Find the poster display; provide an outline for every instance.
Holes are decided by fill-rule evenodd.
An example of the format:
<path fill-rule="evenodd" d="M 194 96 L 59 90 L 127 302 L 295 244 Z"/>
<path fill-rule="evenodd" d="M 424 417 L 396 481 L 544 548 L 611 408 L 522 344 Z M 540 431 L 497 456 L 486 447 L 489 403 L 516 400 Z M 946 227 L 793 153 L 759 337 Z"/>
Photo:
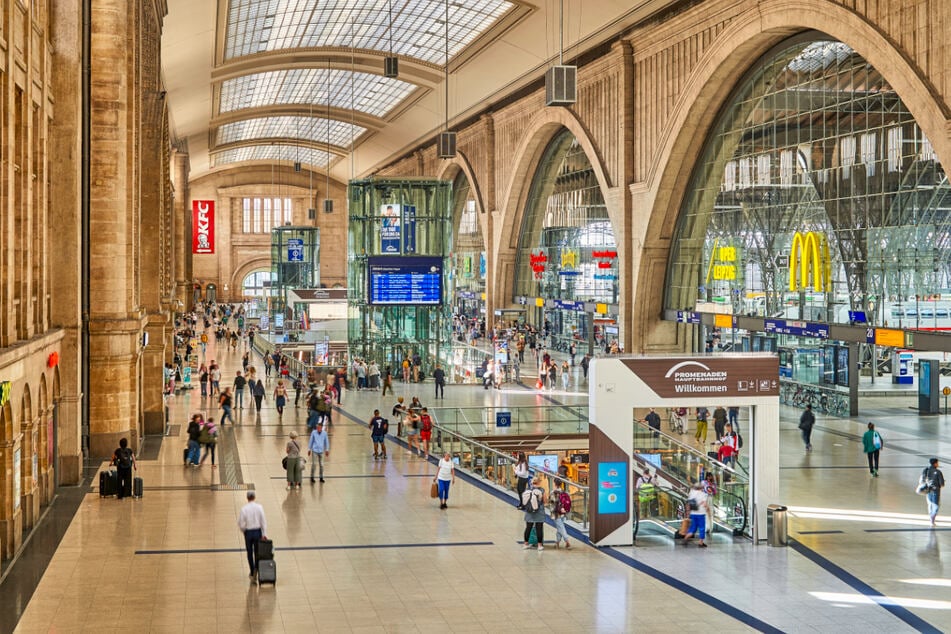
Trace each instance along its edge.
<path fill-rule="evenodd" d="M 404 241 L 403 254 L 412 254 L 416 253 L 416 206 L 403 206 L 402 210 L 404 225 L 403 231 Z"/>
<path fill-rule="evenodd" d="M 379 256 L 367 258 L 370 303 L 377 305 L 438 305 L 442 303 L 442 257 L 391 257 Z"/>
<path fill-rule="evenodd" d="M 381 227 L 381 252 L 385 254 L 400 254 L 401 221 L 398 210 L 398 206 L 393 204 L 386 204 L 381 207 L 382 224 Z"/>
<path fill-rule="evenodd" d="M 628 512 L 627 507 L 628 492 L 627 463 L 623 462 L 603 462 L 598 464 L 598 477 L 597 481 L 598 491 L 598 513 L 603 514 L 620 514 Z"/>
<path fill-rule="evenodd" d="M 215 222 L 215 200 L 193 200 L 193 209 L 192 228 L 193 234 L 192 254 L 214 254 Z"/>

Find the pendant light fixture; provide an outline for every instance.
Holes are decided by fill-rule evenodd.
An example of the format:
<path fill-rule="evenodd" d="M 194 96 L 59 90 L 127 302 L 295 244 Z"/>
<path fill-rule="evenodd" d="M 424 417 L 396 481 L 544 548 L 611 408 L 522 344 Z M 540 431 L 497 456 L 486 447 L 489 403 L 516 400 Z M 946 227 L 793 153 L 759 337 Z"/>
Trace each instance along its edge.
<path fill-rule="evenodd" d="M 325 81 L 327 105 L 327 127 L 326 144 L 327 152 L 325 172 L 326 174 L 326 191 L 323 206 L 324 213 L 333 213 L 334 209 L 334 202 L 330 195 L 330 179 L 331 145 L 331 100 L 330 98 L 331 64 L 328 56 L 327 72 Z"/>
<path fill-rule="evenodd" d="M 311 163 L 309 170 L 309 194 L 308 201 L 309 205 L 308 210 L 308 219 L 312 221 L 316 220 L 317 216 L 313 187 L 313 166 Z M 313 122 L 313 102 L 311 99 L 310 110 L 310 121 Z"/>
<path fill-rule="evenodd" d="M 399 58 L 393 54 L 393 23 L 392 0 L 389 0 L 388 5 L 389 23 L 389 55 L 384 58 L 384 76 L 388 78 L 397 78 L 399 74 Z"/>
<path fill-rule="evenodd" d="M 456 132 L 448 130 L 449 116 L 449 0 L 445 0 L 445 116 L 444 131 L 439 134 L 437 146 L 437 157 L 443 159 L 453 159 L 456 155 Z"/>
<path fill-rule="evenodd" d="M 545 74 L 546 106 L 570 106 L 577 102 L 577 66 L 563 64 L 564 43 L 564 0 L 560 0 L 559 41 L 559 59 L 558 64 L 550 68 Z"/>

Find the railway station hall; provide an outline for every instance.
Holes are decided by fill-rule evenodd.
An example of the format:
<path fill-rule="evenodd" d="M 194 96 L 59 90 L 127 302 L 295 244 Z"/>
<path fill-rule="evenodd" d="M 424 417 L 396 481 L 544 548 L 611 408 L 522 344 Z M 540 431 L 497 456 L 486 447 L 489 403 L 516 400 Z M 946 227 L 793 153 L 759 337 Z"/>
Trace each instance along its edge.
<path fill-rule="evenodd" d="M 0 633 L 573 632 L 660 634 L 690 631 L 796 633 L 951 632 L 951 503 L 941 505 L 951 452 L 951 151 L 951 2 L 931 0 L 0 0 Z"/>

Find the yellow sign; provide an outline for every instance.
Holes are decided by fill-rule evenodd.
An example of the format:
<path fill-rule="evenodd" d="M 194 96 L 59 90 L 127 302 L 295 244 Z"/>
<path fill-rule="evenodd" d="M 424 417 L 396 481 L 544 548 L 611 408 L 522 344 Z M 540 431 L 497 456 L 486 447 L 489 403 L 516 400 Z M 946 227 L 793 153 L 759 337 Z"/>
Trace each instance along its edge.
<path fill-rule="evenodd" d="M 944 387 L 942 391 L 942 392 L 944 396 L 948 396 L 951 395 L 951 387 Z"/>
<path fill-rule="evenodd" d="M 789 291 L 793 292 L 804 290 L 809 287 L 818 292 L 825 292 L 831 289 L 831 267 L 828 244 L 824 235 L 814 232 L 809 232 L 804 235 L 797 231 L 794 235 L 789 261 Z M 809 280 L 810 268 L 812 273 L 812 282 L 810 287 Z"/>
<path fill-rule="evenodd" d="M 544 307 L 545 303 L 545 299 L 539 297 L 535 299 L 535 303 L 536 307 Z"/>
<path fill-rule="evenodd" d="M 736 280 L 737 270 L 735 263 L 738 258 L 736 247 L 728 246 L 719 247 L 719 236 L 714 242 L 707 274 L 706 283 L 709 284 L 711 279 L 722 281 L 732 281 Z"/>
<path fill-rule="evenodd" d="M 595 311 L 593 311 L 597 314 L 607 314 L 608 310 L 608 307 L 606 303 L 597 303 L 595 306 Z"/>
<path fill-rule="evenodd" d="M 904 347 L 905 343 L 904 338 L 904 332 L 900 330 L 877 328 L 875 330 L 875 344 L 878 345 L 893 347 Z"/>
<path fill-rule="evenodd" d="M 573 270 L 577 267 L 578 253 L 576 250 L 568 248 L 563 248 L 561 252 L 561 268 L 567 270 Z"/>
<path fill-rule="evenodd" d="M 722 328 L 733 328 L 733 320 L 732 315 L 724 314 L 714 314 L 714 323 L 715 327 Z"/>

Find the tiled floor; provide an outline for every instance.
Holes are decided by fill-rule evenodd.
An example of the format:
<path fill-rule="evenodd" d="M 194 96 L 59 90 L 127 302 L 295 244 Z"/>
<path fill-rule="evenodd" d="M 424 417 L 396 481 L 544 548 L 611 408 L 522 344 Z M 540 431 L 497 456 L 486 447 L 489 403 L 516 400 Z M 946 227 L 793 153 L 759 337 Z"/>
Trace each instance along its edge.
<path fill-rule="evenodd" d="M 428 494 L 433 466 L 389 442 L 387 462 L 373 461 L 367 430 L 336 413 L 326 485 L 304 483 L 303 491 L 285 491 L 280 461 L 289 430 L 305 431 L 304 410 L 287 409 L 281 423 L 269 400 L 259 419 L 246 409 L 239 412 L 238 425 L 225 427 L 218 456 L 241 461 L 218 469 L 182 467 L 184 436 L 164 438 L 157 460 L 139 464 L 147 486 L 143 500 L 123 500 L 87 495 L 25 611 L 17 631 L 290 632 L 466 632 L 529 631 L 670 632 L 687 631 L 890 632 L 951 630 L 951 579 L 941 559 L 951 548 L 951 522 L 938 531 L 921 530 L 925 503 L 912 489 L 927 455 L 951 456 L 946 419 L 918 419 L 897 403 L 894 414 L 878 421 L 887 441 L 880 479 L 868 478 L 858 438 L 865 423 L 820 418 L 811 455 L 802 451 L 793 410 L 784 412 L 782 457 L 783 501 L 793 506 L 860 512 L 856 515 L 812 517 L 799 510 L 789 524 L 796 547 L 777 549 L 718 539 L 708 550 L 681 547 L 662 537 L 640 537 L 638 547 L 598 550 L 576 541 L 573 550 L 523 551 L 518 543 L 523 527 L 521 514 L 489 492 L 461 479 L 452 487 L 449 510 L 441 512 Z M 253 485 L 268 516 L 269 534 L 277 546 L 278 584 L 261 588 L 249 583 L 237 517 L 247 485 Z M 445 403 L 462 406 L 532 405 L 550 402 L 528 389 L 489 391 L 469 386 L 448 388 Z M 375 406 L 388 413 L 393 401 L 374 392 L 345 394 L 343 408 L 349 415 L 366 420 Z M 172 420 L 179 424 L 203 404 L 196 394 L 175 398 Z M 240 354 L 225 351 L 220 357 L 226 377 L 240 362 Z M 585 395 L 562 393 L 554 397 L 564 403 L 585 403 Z M 429 384 L 419 391 L 425 404 L 432 404 Z M 397 394 L 412 395 L 413 387 L 397 384 Z M 877 512 L 914 515 L 910 517 L 873 516 Z"/>

